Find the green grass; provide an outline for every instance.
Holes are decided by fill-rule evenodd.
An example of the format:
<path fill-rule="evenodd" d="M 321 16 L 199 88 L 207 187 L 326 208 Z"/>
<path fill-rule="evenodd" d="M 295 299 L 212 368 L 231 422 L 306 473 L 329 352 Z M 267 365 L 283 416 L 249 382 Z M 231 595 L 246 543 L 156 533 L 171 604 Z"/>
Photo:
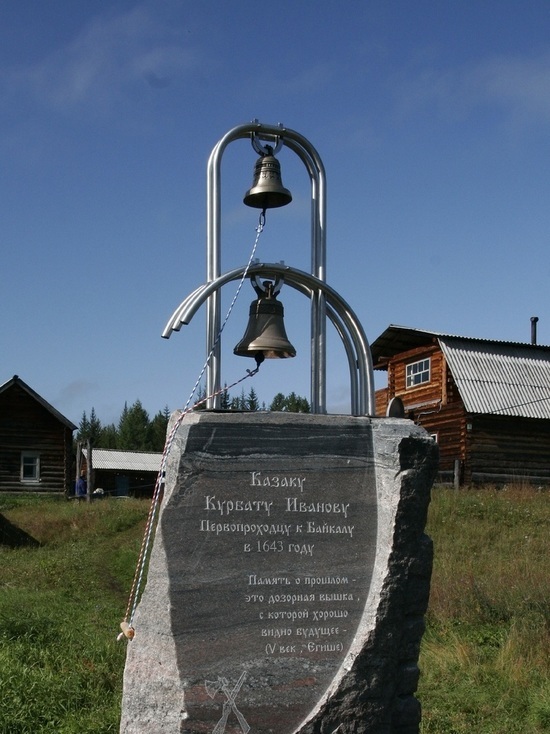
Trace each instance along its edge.
<path fill-rule="evenodd" d="M 123 618 L 149 503 L 130 500 L 111 500 L 86 504 L 46 498 L 0 499 L 0 511 L 13 523 L 41 542 L 41 548 L 0 549 L 0 734 L 66 734 L 87 733 L 104 734 L 118 732 L 125 643 L 115 641 Z"/>
<path fill-rule="evenodd" d="M 548 548 L 550 533 L 550 495 L 527 488 L 517 488 L 506 491 L 485 488 L 477 490 L 434 489 L 427 530 L 434 540 L 435 556 L 427 629 L 422 646 L 420 664 L 422 675 L 418 694 L 423 706 L 422 734 L 464 734 L 476 731 L 485 734 L 537 734 L 550 731 L 550 595 L 548 567 Z"/>
<path fill-rule="evenodd" d="M 427 527 L 435 543 L 435 561 L 427 629 L 422 646 L 420 664 L 422 673 L 418 694 L 423 706 L 422 734 L 538 734 L 550 731 L 550 636 L 548 556 L 550 494 L 520 488 L 506 492 L 490 489 L 457 491 L 435 488 Z M 88 504 L 35 496 L 11 498 L 0 497 L 0 513 L 42 543 L 39 548 L 0 549 L 0 734 L 109 734 L 118 732 L 126 642 L 115 642 L 124 613 L 148 510 L 148 501 L 106 500 Z"/>

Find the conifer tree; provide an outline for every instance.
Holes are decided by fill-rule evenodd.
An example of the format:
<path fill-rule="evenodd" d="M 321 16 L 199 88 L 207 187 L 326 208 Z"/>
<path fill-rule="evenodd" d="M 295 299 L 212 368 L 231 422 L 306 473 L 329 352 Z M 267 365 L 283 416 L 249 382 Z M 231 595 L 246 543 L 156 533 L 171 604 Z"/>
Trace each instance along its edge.
<path fill-rule="evenodd" d="M 272 411 L 279 412 L 285 410 L 285 397 L 283 393 L 279 391 L 274 397 L 270 405 L 269 410 Z"/>
<path fill-rule="evenodd" d="M 76 438 L 76 440 L 83 443 L 89 441 L 90 441 L 93 446 L 99 445 L 102 429 L 101 423 L 96 415 L 94 407 L 92 407 L 89 420 L 85 411 L 79 425 L 79 429 Z"/>
<path fill-rule="evenodd" d="M 87 441 L 88 435 L 89 435 L 90 423 L 88 419 L 85 411 L 84 411 L 81 419 L 79 424 L 79 428 L 76 437 L 76 442 L 83 442 Z"/>
<path fill-rule="evenodd" d="M 307 399 L 299 396 L 294 392 L 292 392 L 286 396 L 280 392 L 275 395 L 269 409 L 272 411 L 283 412 L 289 412 L 310 413 L 310 406 Z"/>
<path fill-rule="evenodd" d="M 240 397 L 236 397 L 232 398 L 231 403 L 231 409 L 237 411 L 244 411 L 248 409 L 245 396 L 244 389 L 242 389 Z"/>
<path fill-rule="evenodd" d="M 220 406 L 222 410 L 229 410 L 231 407 L 231 399 L 229 393 L 227 389 L 227 382 L 224 385 L 224 390 L 221 394 L 220 399 Z"/>
<path fill-rule="evenodd" d="M 170 414 L 170 413 L 167 405 L 164 410 L 157 413 L 152 420 L 149 427 L 149 442 L 151 451 L 162 452 L 166 441 L 166 435 Z"/>
<path fill-rule="evenodd" d="M 100 436 L 98 440 L 97 447 L 105 449 L 118 449 L 118 434 L 116 426 L 112 423 L 107 425 L 102 428 Z"/>
<path fill-rule="evenodd" d="M 252 386 L 246 399 L 246 409 L 249 411 L 254 411 L 254 412 L 259 410 L 259 401 L 256 392 Z"/>
<path fill-rule="evenodd" d="M 125 450 L 145 451 L 150 450 L 149 437 L 149 416 L 139 400 L 136 400 L 134 404 L 128 409 L 126 402 L 118 427 L 118 440 L 119 448 Z"/>

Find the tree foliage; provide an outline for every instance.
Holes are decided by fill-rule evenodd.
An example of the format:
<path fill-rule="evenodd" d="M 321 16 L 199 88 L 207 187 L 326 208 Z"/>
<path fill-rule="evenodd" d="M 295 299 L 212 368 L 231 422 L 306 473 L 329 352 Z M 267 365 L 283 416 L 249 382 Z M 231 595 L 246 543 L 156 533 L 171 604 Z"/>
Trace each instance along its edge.
<path fill-rule="evenodd" d="M 170 411 L 167 405 L 164 410 L 159 412 L 154 416 L 149 425 L 149 441 L 152 451 L 162 451 L 166 440 L 167 428 L 170 416 Z"/>
<path fill-rule="evenodd" d="M 151 419 L 140 401 L 136 400 L 130 407 L 125 403 L 117 424 L 112 423 L 104 426 L 97 417 L 93 406 L 89 416 L 84 411 L 76 436 L 76 441 L 84 443 L 90 440 L 94 448 L 116 449 L 120 450 L 162 452 L 164 448 L 170 413 L 168 405 Z M 246 394 L 242 388 L 240 396 L 231 398 L 225 385 L 225 389 L 221 394 L 221 410 L 228 410 L 252 412 L 266 410 L 265 403 L 260 404 L 258 396 L 253 386 Z M 273 399 L 269 407 L 270 411 L 310 413 L 310 406 L 308 400 L 292 392 L 288 395 L 279 392 Z M 203 387 L 198 390 L 196 410 L 204 410 L 206 406 L 204 401 L 206 393 Z"/>
<path fill-rule="evenodd" d="M 127 450 L 150 450 L 149 431 L 149 416 L 138 399 L 129 409 L 126 403 L 118 424 L 118 436 L 120 444 Z"/>
<path fill-rule="evenodd" d="M 310 405 L 307 399 L 297 395 L 293 392 L 286 396 L 280 392 L 275 395 L 269 409 L 271 411 L 282 412 L 311 413 Z"/>
<path fill-rule="evenodd" d="M 120 450 L 162 452 L 164 447 L 170 411 L 167 406 L 150 420 L 149 415 L 138 399 L 134 404 L 129 407 L 125 403 L 117 425 L 113 424 L 102 426 L 96 415 L 93 407 L 89 419 L 84 411 L 76 437 L 77 442 L 85 442 L 89 440 L 95 448 L 116 449 Z"/>
<path fill-rule="evenodd" d="M 84 442 L 90 441 L 94 445 L 96 445 L 101 435 L 102 431 L 101 423 L 97 417 L 94 408 L 92 407 L 89 420 L 85 412 L 83 414 L 80 424 L 77 436 L 77 441 Z"/>

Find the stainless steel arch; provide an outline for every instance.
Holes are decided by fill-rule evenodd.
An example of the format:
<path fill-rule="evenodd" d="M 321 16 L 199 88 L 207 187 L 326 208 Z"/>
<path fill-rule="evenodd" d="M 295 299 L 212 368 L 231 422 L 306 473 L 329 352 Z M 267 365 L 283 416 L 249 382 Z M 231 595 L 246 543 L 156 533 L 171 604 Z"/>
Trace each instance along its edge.
<path fill-rule="evenodd" d="M 254 121 L 236 127 L 226 133 L 213 148 L 208 163 L 207 186 L 207 282 L 215 281 L 221 274 L 221 222 L 220 218 L 221 198 L 221 159 L 228 144 L 238 139 L 256 136 L 263 140 L 274 140 L 286 146 L 298 155 L 306 167 L 311 181 L 311 274 L 323 282 L 326 278 L 326 179 L 324 166 L 318 153 L 308 140 L 297 132 L 281 125 L 267 125 Z M 326 413 L 326 309 L 324 292 L 317 290 L 312 295 L 311 338 L 311 400 L 313 413 Z M 211 354 L 206 374 L 206 395 L 216 394 L 220 387 L 221 371 L 221 346 L 217 338 L 221 323 L 221 306 L 218 292 L 213 291 L 207 303 L 207 354 Z M 219 397 L 207 402 L 207 408 L 216 407 Z"/>
<path fill-rule="evenodd" d="M 370 349 L 365 333 L 357 317 L 345 300 L 332 288 L 315 276 L 282 264 L 256 263 L 249 268 L 247 275 L 283 276 L 285 282 L 309 298 L 316 298 L 321 294 L 326 301 L 326 312 L 341 338 L 347 355 L 350 374 L 351 394 L 351 414 L 356 415 L 375 415 L 373 370 Z M 173 331 L 179 331 L 182 325 L 190 323 L 194 315 L 201 305 L 215 294 L 227 283 L 242 278 L 246 268 L 242 267 L 228 272 L 201 286 L 187 296 L 174 312 L 161 335 L 168 339 Z"/>

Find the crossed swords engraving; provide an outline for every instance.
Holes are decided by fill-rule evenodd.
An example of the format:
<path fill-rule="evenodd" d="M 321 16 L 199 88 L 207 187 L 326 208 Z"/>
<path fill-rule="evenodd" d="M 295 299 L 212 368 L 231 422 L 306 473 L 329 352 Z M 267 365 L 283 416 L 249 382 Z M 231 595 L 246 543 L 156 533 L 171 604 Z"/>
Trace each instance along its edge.
<path fill-rule="evenodd" d="M 244 671 L 232 690 L 229 689 L 229 681 L 224 677 L 219 676 L 217 681 L 205 681 L 205 688 L 209 697 L 213 699 L 219 691 L 222 691 L 226 697 L 226 701 L 223 703 L 222 716 L 213 730 L 212 734 L 224 734 L 228 719 L 232 710 L 237 718 L 243 734 L 248 734 L 250 727 L 242 714 L 237 707 L 235 700 L 244 682 L 246 675 L 246 671 Z"/>

